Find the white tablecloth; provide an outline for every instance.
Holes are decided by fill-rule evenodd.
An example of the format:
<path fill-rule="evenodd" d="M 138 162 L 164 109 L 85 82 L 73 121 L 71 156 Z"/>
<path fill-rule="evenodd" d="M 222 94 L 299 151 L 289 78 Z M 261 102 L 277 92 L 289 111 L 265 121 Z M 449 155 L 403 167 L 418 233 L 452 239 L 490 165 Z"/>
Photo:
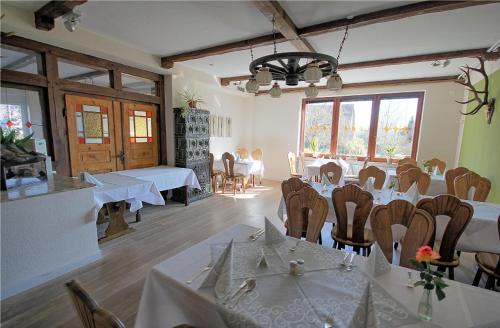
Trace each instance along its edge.
<path fill-rule="evenodd" d="M 338 165 L 342 166 L 342 177 L 347 174 L 350 170 L 350 166 L 348 162 L 342 160 L 342 161 L 335 159 L 324 159 L 320 158 L 315 160 L 314 161 L 314 162 L 305 165 L 304 176 L 308 177 L 319 176 L 320 174 L 320 167 L 325 164 L 329 162 L 333 162 Z"/>
<path fill-rule="evenodd" d="M 322 327 L 327 316 L 335 319 L 335 327 L 344 327 L 346 319 L 354 321 L 368 317 L 381 322 L 377 327 L 414 327 L 429 326 L 416 317 L 417 309 L 423 290 L 419 288 L 407 288 L 407 269 L 395 266 L 388 273 L 375 277 L 370 274 L 366 257 L 355 256 L 353 272 L 348 272 L 338 266 L 344 255 L 340 251 L 302 241 L 294 253 L 289 253 L 289 247 L 296 245 L 296 240 L 289 238 L 283 243 L 275 246 L 264 246 L 263 238 L 251 244 L 248 237 L 258 229 L 243 225 L 235 225 L 157 265 L 151 270 L 146 279 L 135 324 L 135 328 L 151 328 L 170 327 L 184 323 L 199 327 Z M 467 327 L 480 326 L 497 327 L 500 323 L 498 312 L 500 304 L 500 294 L 484 289 L 446 280 L 449 285 L 445 290 L 447 298 L 439 303 L 433 294 L 433 318 L 431 324 L 444 327 Z M 256 278 L 256 289 L 243 296 L 237 306 L 232 310 L 217 301 L 211 288 L 199 289 L 208 273 L 203 273 L 189 285 L 184 282 L 193 278 L 205 267 L 218 260 L 212 256 L 214 249 L 231 241 L 239 248 L 239 256 L 234 256 L 235 248 L 233 248 L 233 274 L 242 273 L 245 266 L 249 265 L 249 275 Z M 287 260 L 300 257 L 305 260 L 305 273 L 301 278 L 287 274 Z M 255 268 L 256 254 L 244 250 L 265 247 L 268 264 L 268 268 Z M 232 275 L 234 283 L 239 284 L 241 280 Z M 357 312 L 368 307 L 373 311 Z M 417 279 L 417 273 L 413 271 L 413 279 Z"/>
<path fill-rule="evenodd" d="M 170 190 L 184 186 L 188 186 L 193 188 L 200 189 L 201 188 L 195 173 L 192 169 L 167 166 L 156 166 L 158 167 L 153 167 L 120 171 L 113 172 L 110 174 L 132 177 L 139 179 L 153 182 L 159 191 Z"/>
<path fill-rule="evenodd" d="M 431 174 L 431 181 L 429 187 L 429 188 L 426 194 L 430 196 L 435 196 L 441 194 L 445 194 L 447 193 L 447 189 L 445 180 L 444 175 L 439 175 Z M 395 170 L 388 170 L 386 176 L 386 180 L 384 186 L 386 187 L 390 185 L 390 181 L 395 180 L 397 176 Z"/>
<path fill-rule="evenodd" d="M 500 245 L 497 224 L 497 220 L 500 213 L 500 205 L 490 203 L 467 201 L 473 206 L 474 210 L 473 216 L 458 242 L 456 248 L 458 250 L 472 252 L 477 252 L 482 251 L 496 253 L 500 253 Z M 327 198 L 329 205 L 329 209 L 326 221 L 336 223 L 336 217 L 331 196 L 334 186 L 331 186 L 325 189 L 318 183 L 312 183 L 313 187 L 323 196 Z M 391 201 L 389 190 L 374 191 L 374 206 L 381 204 L 386 204 Z M 437 217 L 436 239 L 441 240 L 446 225 L 449 219 L 446 217 Z M 286 214 L 286 207 L 283 198 L 281 198 L 277 213 L 283 221 Z M 394 226 L 393 235 L 395 241 L 399 241 L 406 230 Z M 352 222 L 355 207 L 355 203 L 347 203 L 347 209 L 349 221 Z M 392 199 L 400 198 L 405 199 L 403 195 L 399 197 L 395 191 Z M 366 223 L 366 228 L 370 229 L 370 220 L 369 217 Z"/>
<path fill-rule="evenodd" d="M 96 211 L 98 212 L 105 203 L 112 202 L 126 201 L 131 204 L 130 211 L 134 212 L 142 208 L 142 202 L 146 202 L 155 205 L 165 205 L 164 200 L 155 184 L 150 181 L 142 180 L 126 176 L 113 173 L 95 174 L 94 177 L 104 185 L 94 188 L 94 196 L 96 204 Z"/>
<path fill-rule="evenodd" d="M 250 160 L 246 159 L 248 160 L 243 160 L 235 161 L 234 166 L 234 173 L 242 174 L 246 177 L 250 177 L 252 175 L 256 175 L 264 178 L 264 165 L 263 161 L 257 160 Z M 222 161 L 223 160 L 219 159 L 214 161 L 214 170 L 225 171 L 224 166 Z"/>

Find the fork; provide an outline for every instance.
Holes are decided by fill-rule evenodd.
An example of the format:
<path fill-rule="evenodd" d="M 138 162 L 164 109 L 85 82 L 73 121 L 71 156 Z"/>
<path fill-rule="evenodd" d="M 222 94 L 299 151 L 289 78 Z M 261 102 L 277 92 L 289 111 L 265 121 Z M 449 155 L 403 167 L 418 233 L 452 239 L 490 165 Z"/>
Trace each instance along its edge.
<path fill-rule="evenodd" d="M 260 236 L 264 234 L 265 230 L 263 228 L 262 230 L 256 233 L 250 237 L 252 241 L 256 241 Z"/>

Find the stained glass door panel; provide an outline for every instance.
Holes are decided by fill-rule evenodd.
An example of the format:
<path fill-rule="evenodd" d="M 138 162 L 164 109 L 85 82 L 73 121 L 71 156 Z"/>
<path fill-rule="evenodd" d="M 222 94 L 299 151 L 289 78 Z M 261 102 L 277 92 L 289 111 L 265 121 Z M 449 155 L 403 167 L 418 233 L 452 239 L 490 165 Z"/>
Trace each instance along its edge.
<path fill-rule="evenodd" d="M 72 176 L 77 176 L 82 172 L 99 173 L 113 171 L 117 170 L 117 161 L 114 131 L 113 102 L 108 100 L 70 95 L 66 95 L 67 120 L 71 165 L 71 172 Z"/>
<path fill-rule="evenodd" d="M 125 155 L 125 169 L 149 167 L 158 165 L 158 140 L 157 115 L 156 106 L 147 104 L 127 103 L 122 103 L 123 127 L 123 140 Z"/>

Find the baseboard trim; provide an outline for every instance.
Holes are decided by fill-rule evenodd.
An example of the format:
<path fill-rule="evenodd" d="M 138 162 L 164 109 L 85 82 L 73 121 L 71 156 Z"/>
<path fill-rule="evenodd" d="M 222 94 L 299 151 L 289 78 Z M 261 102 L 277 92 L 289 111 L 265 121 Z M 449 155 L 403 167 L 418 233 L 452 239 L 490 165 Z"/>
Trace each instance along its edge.
<path fill-rule="evenodd" d="M 98 252 L 92 255 L 76 261 L 67 264 L 57 269 L 47 272 L 43 274 L 39 275 L 5 286 L 2 285 L 1 289 L 0 300 L 3 300 L 7 298 L 18 294 L 29 289 L 37 286 L 84 266 L 99 260 L 102 256 L 101 250 L 98 250 Z"/>

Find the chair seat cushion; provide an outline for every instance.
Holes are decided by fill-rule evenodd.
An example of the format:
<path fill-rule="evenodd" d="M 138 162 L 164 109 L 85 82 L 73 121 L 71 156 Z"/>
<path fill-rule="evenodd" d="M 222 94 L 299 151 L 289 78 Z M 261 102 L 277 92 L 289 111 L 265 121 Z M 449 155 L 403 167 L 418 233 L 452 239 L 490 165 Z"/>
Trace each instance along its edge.
<path fill-rule="evenodd" d="M 458 257 L 455 255 L 454 254 L 452 261 L 445 261 L 435 260 L 430 263 L 433 265 L 447 267 L 455 267 L 459 266 L 460 262 Z"/>
<path fill-rule="evenodd" d="M 352 241 L 352 237 L 353 229 L 351 224 L 350 223 L 347 227 L 347 239 L 342 238 L 337 235 L 337 231 L 338 225 L 335 225 L 335 226 L 332 231 L 332 238 L 336 240 L 338 242 L 352 246 L 368 247 L 368 246 L 372 245 L 374 241 L 374 237 L 372 231 L 368 229 L 364 228 L 364 242 L 354 242 Z"/>
<path fill-rule="evenodd" d="M 495 274 L 495 270 L 497 266 L 500 259 L 500 255 L 491 253 L 483 252 L 479 252 L 481 253 L 477 253 L 475 257 L 478 264 L 483 271 L 490 275 L 497 277 L 497 279 L 500 279 L 500 275 L 499 274 Z"/>

